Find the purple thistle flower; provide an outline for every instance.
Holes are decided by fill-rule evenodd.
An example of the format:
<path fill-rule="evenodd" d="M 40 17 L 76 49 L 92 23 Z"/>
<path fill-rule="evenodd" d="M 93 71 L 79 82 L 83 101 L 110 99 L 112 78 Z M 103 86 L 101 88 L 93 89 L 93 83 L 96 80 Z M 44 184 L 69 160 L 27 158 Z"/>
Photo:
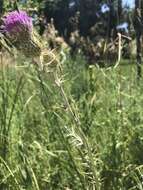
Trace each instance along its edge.
<path fill-rule="evenodd" d="M 4 23 L 3 27 L 3 31 L 10 42 L 20 51 L 27 57 L 39 56 L 41 53 L 41 48 L 34 38 L 33 33 L 33 31 L 32 18 L 28 16 L 26 12 L 22 11 L 11 11 L 3 20 Z"/>
<path fill-rule="evenodd" d="M 26 12 L 22 11 L 13 11 L 11 12 L 7 15 L 6 16 L 4 19 L 4 32 L 5 32 L 10 36 L 14 36 L 16 37 L 21 35 L 26 32 L 27 33 L 30 35 L 32 31 L 32 18 L 28 16 Z"/>

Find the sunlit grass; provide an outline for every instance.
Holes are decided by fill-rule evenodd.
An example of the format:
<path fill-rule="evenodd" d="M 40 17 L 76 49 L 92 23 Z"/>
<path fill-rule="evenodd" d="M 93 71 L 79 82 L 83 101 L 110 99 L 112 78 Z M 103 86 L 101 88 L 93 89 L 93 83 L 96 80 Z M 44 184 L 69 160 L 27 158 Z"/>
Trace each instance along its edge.
<path fill-rule="evenodd" d="M 49 190 L 70 189 L 74 190 L 83 189 L 101 189 L 105 190 L 132 189 L 142 189 L 142 170 L 143 158 L 142 154 L 143 148 L 143 142 L 142 135 L 143 129 L 142 125 L 143 121 L 143 94 L 142 79 L 137 82 L 136 69 L 135 64 L 128 65 L 124 60 L 120 66 L 115 69 L 113 67 L 107 68 L 99 68 L 95 66 L 88 67 L 86 62 L 79 55 L 74 61 L 67 54 L 67 59 L 61 67 L 57 78 L 63 80 L 62 89 L 56 82 L 53 73 L 47 73 L 36 69 L 35 65 L 27 64 L 24 68 L 24 64 L 21 59 L 12 67 L 6 66 L 1 68 L 0 97 L 0 189 L 5 190 L 25 189 L 28 190 Z M 53 70 L 54 74 L 57 71 Z"/>

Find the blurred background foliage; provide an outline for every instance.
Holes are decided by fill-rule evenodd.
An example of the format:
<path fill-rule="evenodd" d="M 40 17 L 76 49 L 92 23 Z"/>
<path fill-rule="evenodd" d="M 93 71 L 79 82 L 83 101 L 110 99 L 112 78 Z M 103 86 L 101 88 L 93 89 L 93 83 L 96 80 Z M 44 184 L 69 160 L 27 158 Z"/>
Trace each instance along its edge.
<path fill-rule="evenodd" d="M 5 10 L 13 9 L 17 9 L 17 4 L 21 8 L 26 9 L 30 14 L 33 18 L 33 23 L 37 26 L 40 35 L 44 35 L 48 25 L 51 23 L 51 18 L 56 31 L 57 35 L 58 36 L 62 37 L 64 41 L 68 44 L 71 49 L 71 54 L 76 54 L 80 52 L 82 53 L 90 64 L 95 64 L 95 62 L 104 65 L 104 61 L 105 59 L 109 60 L 109 63 L 117 59 L 118 39 L 117 33 L 119 32 L 125 37 L 122 37 L 122 56 L 125 58 L 129 58 L 135 51 L 134 45 L 135 37 L 133 22 L 134 9 L 131 9 L 126 5 L 123 6 L 122 0 L 101 0 L 103 1 L 95 0 L 45 0 L 41 1 L 27 0 L 11 1 L 6 0 L 4 4 Z"/>

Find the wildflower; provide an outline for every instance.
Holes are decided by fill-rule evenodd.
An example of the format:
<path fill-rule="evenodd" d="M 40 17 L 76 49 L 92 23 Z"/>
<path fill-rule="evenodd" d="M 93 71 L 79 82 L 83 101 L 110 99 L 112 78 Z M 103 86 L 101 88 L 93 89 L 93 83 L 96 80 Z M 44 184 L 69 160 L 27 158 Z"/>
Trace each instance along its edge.
<path fill-rule="evenodd" d="M 74 0 L 71 0 L 69 4 L 69 8 L 71 9 L 75 7 L 76 4 Z"/>
<path fill-rule="evenodd" d="M 4 19 L 4 30 L 10 37 L 14 37 L 16 38 L 20 36 L 22 37 L 26 37 L 31 35 L 32 29 L 32 18 L 27 15 L 26 12 L 22 11 L 13 11 L 9 13 Z M 21 34 L 23 35 L 25 36 L 21 36 Z"/>
<path fill-rule="evenodd" d="M 103 4 L 101 7 L 101 12 L 104 13 L 111 11 L 110 10 L 109 6 L 107 4 Z"/>
<path fill-rule="evenodd" d="M 32 18 L 28 16 L 26 12 L 24 11 L 11 11 L 4 19 L 4 25 L 3 29 L 7 37 L 14 46 L 19 50 L 26 56 L 39 56 L 41 52 L 41 48 L 40 48 L 38 43 L 37 42 L 33 37 L 33 31 Z"/>
<path fill-rule="evenodd" d="M 127 34 L 128 32 L 128 23 L 126 22 L 124 22 L 120 24 L 115 28 L 118 30 L 122 30 L 126 32 Z"/>
<path fill-rule="evenodd" d="M 47 65 L 47 57 L 50 59 L 50 61 L 48 60 L 51 64 L 52 63 L 55 61 L 55 57 L 54 54 L 52 54 L 50 55 L 48 51 L 43 53 L 43 43 L 40 42 L 39 37 L 34 31 L 32 23 L 32 18 L 28 16 L 26 12 L 22 11 L 12 11 L 4 18 L 4 22 L 3 31 L 5 34 L 5 35 L 11 43 L 11 44 L 15 46 L 16 49 L 22 53 L 25 57 L 32 58 L 33 61 L 38 65 L 41 70 L 43 69 L 43 64 Z M 52 57 L 52 61 L 51 61 L 51 57 Z"/>

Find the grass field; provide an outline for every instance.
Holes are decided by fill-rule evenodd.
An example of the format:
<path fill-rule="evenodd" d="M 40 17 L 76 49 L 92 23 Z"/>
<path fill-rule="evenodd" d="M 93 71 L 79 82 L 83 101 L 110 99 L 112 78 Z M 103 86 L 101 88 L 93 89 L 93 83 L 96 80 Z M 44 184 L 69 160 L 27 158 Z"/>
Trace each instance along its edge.
<path fill-rule="evenodd" d="M 86 63 L 80 56 L 73 60 L 68 55 L 66 60 L 56 75 L 56 69 L 53 67 L 53 73 L 38 71 L 34 65 L 28 65 L 24 67 L 23 63 L 19 60 L 17 66 L 11 67 L 12 66 L 1 67 L 0 74 L 0 173 L 0 190 L 102 190 L 143 190 L 143 111 L 143 80 L 137 81 L 135 64 L 131 61 L 124 65 L 125 61 L 122 61 L 122 66 L 118 66 L 115 70 L 113 67 L 107 68 L 98 68 L 94 66 L 87 67 Z"/>

